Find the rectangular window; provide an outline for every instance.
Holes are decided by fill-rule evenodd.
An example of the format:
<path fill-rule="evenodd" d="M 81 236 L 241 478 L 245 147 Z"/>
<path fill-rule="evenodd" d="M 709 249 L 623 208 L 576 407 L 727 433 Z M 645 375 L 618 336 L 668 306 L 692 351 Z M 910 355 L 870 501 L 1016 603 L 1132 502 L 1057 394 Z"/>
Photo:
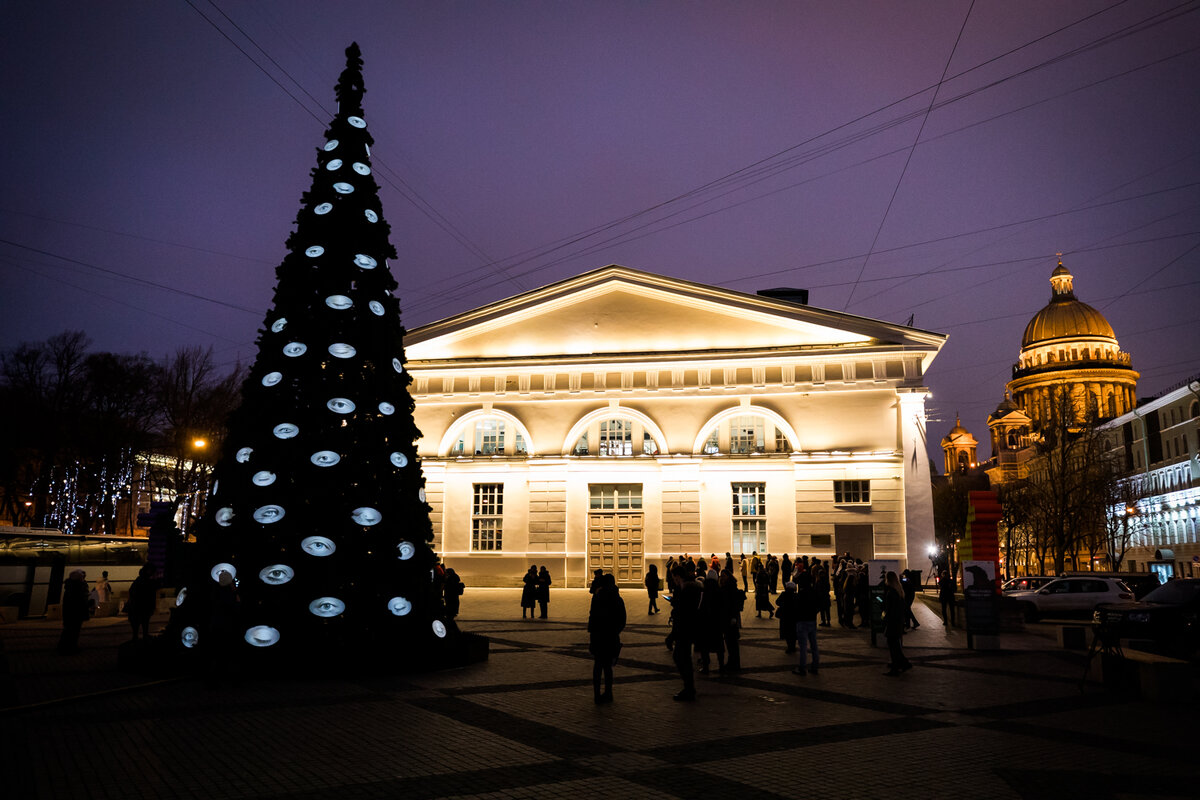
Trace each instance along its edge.
<path fill-rule="evenodd" d="M 839 505 L 858 504 L 870 504 L 870 480 L 844 480 L 842 481 L 834 481 L 834 492 L 835 504 Z"/>
<path fill-rule="evenodd" d="M 756 416 L 743 416 L 733 418 L 730 423 L 730 453 L 737 454 L 764 452 L 765 448 L 763 418 Z"/>
<path fill-rule="evenodd" d="M 733 483 L 732 487 L 732 552 L 749 554 L 753 552 L 766 553 L 766 528 L 765 483 Z"/>
<path fill-rule="evenodd" d="M 503 484 L 473 484 L 472 524 L 472 551 L 498 551 L 502 549 Z"/>
<path fill-rule="evenodd" d="M 590 484 L 589 489 L 589 509 L 594 510 L 642 510 L 642 484 Z"/>

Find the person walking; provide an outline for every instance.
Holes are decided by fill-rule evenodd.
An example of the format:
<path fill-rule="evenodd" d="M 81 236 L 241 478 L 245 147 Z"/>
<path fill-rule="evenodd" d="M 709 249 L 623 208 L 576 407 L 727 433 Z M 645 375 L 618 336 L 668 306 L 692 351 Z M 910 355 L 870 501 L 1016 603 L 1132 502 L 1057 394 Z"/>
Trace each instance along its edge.
<path fill-rule="evenodd" d="M 857 594 L 857 586 L 859 577 L 854 567 L 851 565 L 846 567 L 842 593 L 842 602 L 840 606 L 844 618 L 840 620 L 843 627 L 852 629 L 857 628 L 853 621 Z"/>
<path fill-rule="evenodd" d="M 819 667 L 819 653 L 817 641 L 817 620 L 819 601 L 814 588 L 811 574 L 803 571 L 798 577 L 796 584 L 795 617 L 795 634 L 798 652 L 798 666 L 792 671 L 800 676 L 809 673 L 817 675 Z M 808 664 L 810 655 L 812 665 Z"/>
<path fill-rule="evenodd" d="M 593 677 L 594 699 L 596 704 L 612 702 L 613 670 L 621 649 L 620 635 L 626 624 L 626 608 L 618 590 L 614 576 L 605 572 L 599 580 L 591 601 L 587 629 L 589 633 L 589 651 L 593 657 Z M 604 679 L 604 690 L 601 690 L 601 675 Z"/>
<path fill-rule="evenodd" d="M 526 619 L 526 613 L 528 610 L 529 618 L 533 618 L 538 594 L 538 574 L 536 565 L 531 565 L 523 577 L 523 585 L 521 597 L 522 618 Z"/>
<path fill-rule="evenodd" d="M 57 647 L 57 652 L 62 655 L 70 655 L 79 651 L 78 642 L 82 625 L 89 617 L 89 589 L 86 580 L 86 572 L 80 568 L 70 571 L 67 579 L 63 584 L 61 606 L 61 612 L 63 625 L 61 634 Z"/>
<path fill-rule="evenodd" d="M 690 701 L 696 699 L 694 680 L 693 649 L 699 625 L 699 608 L 701 600 L 701 590 L 695 579 L 694 572 L 685 564 L 676 567 L 671 576 L 673 584 L 671 624 L 671 631 L 666 640 L 683 683 L 683 689 L 672 698 L 678 701 Z"/>
<path fill-rule="evenodd" d="M 108 579 L 109 571 L 102 571 L 102 577 L 94 584 L 93 589 L 97 596 L 98 602 L 102 605 L 106 603 L 111 599 L 112 593 L 112 588 Z"/>
<path fill-rule="evenodd" d="M 740 553 L 740 570 L 742 582 L 742 587 L 743 591 L 748 592 L 749 590 L 748 575 L 748 565 L 744 553 Z"/>
<path fill-rule="evenodd" d="M 947 569 L 943 569 L 940 574 L 938 582 L 939 598 L 944 626 L 957 626 L 956 611 L 956 587 L 954 578 Z"/>
<path fill-rule="evenodd" d="M 546 619 L 548 615 L 548 608 L 550 588 L 552 582 L 550 574 L 546 566 L 542 565 L 538 574 L 537 589 L 537 598 L 540 608 L 540 619 Z"/>
<path fill-rule="evenodd" d="M 644 584 L 647 590 L 649 602 L 648 609 L 648 616 L 659 613 L 657 602 L 659 591 L 659 578 L 657 565 L 650 564 L 644 580 Z"/>
<path fill-rule="evenodd" d="M 154 567 L 148 564 L 140 568 L 138 576 L 130 586 L 128 605 L 128 620 L 132 630 L 132 640 L 137 642 L 139 628 L 143 639 L 149 639 L 148 631 L 150 619 L 156 609 L 157 582 L 154 578 Z"/>
<path fill-rule="evenodd" d="M 796 642 L 796 618 L 795 614 L 796 592 L 796 584 L 790 581 L 784 584 L 784 589 L 776 601 L 776 615 L 779 625 L 779 638 L 786 642 L 786 653 L 790 654 L 795 652 Z"/>
<path fill-rule="evenodd" d="M 884 631 L 891 660 L 885 675 L 896 676 L 910 669 L 913 665 L 905 656 L 902 649 L 902 641 L 907 609 L 903 595 L 904 591 L 897 574 L 893 571 L 887 571 L 883 606 L 884 622 Z"/>

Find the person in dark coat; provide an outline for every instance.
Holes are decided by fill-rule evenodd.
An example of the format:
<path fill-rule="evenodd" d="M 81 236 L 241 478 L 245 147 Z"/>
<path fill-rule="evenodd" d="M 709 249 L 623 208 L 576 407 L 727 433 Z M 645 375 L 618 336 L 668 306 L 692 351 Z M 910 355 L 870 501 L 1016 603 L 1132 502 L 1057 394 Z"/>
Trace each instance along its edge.
<path fill-rule="evenodd" d="M 831 627 L 831 614 L 830 585 L 828 570 L 823 564 L 819 564 L 814 561 L 815 565 L 812 570 L 814 589 L 820 619 L 819 626 L 826 627 Z"/>
<path fill-rule="evenodd" d="M 466 587 L 453 568 L 447 568 L 445 572 L 445 578 L 443 583 L 445 612 L 447 620 L 454 620 L 459 614 L 461 598 Z"/>
<path fill-rule="evenodd" d="M 785 585 L 790 581 L 792 581 L 793 565 L 788 554 L 784 553 L 780 562 L 780 576 L 781 582 Z"/>
<path fill-rule="evenodd" d="M 538 593 L 538 573 L 536 565 L 531 565 L 529 569 L 523 577 L 523 585 L 521 597 L 522 619 L 526 618 L 527 609 L 529 613 L 529 618 L 533 618 L 533 611 L 535 607 Z"/>
<path fill-rule="evenodd" d="M 792 671 L 796 674 L 803 675 L 809 673 L 817 675 L 819 666 L 819 652 L 817 642 L 817 619 L 819 602 L 813 584 L 811 572 L 800 572 L 796 582 L 795 619 L 794 626 L 798 652 L 798 666 Z M 811 666 L 807 663 L 811 655 Z"/>
<path fill-rule="evenodd" d="M 657 564 L 650 564 L 644 580 L 644 584 L 647 590 L 649 602 L 648 607 L 648 615 L 660 613 L 657 604 L 657 599 L 659 592 L 659 578 Z"/>
<path fill-rule="evenodd" d="M 795 651 L 796 641 L 795 609 L 796 593 L 796 584 L 788 580 L 784 585 L 784 590 L 779 596 L 776 602 L 776 615 L 779 625 L 779 638 L 786 642 L 786 653 L 790 654 Z"/>
<path fill-rule="evenodd" d="M 672 651 L 673 659 L 683 681 L 683 689 L 672 698 L 681 701 L 690 701 L 696 699 L 692 653 L 699 627 L 699 608 L 702 597 L 700 586 L 696 583 L 694 573 L 685 563 L 676 567 L 671 576 L 674 584 L 672 597 L 671 631 L 666 640 L 668 648 Z"/>
<path fill-rule="evenodd" d="M 57 649 L 58 654 L 67 655 L 79 652 L 78 642 L 82 626 L 89 616 L 89 589 L 86 579 L 86 572 L 80 568 L 70 571 L 67 579 L 63 584 L 61 607 L 63 627 Z"/>
<path fill-rule="evenodd" d="M 774 607 L 770 598 L 769 581 L 765 568 L 757 571 L 753 576 L 754 584 L 756 616 L 761 619 L 761 611 L 768 611 L 769 618 L 773 618 L 774 614 Z"/>
<path fill-rule="evenodd" d="M 769 590 L 771 594 L 776 594 L 778 591 L 780 566 L 779 561 L 773 555 L 768 554 L 765 568 L 767 572 L 769 584 Z"/>
<path fill-rule="evenodd" d="M 907 611 L 905 627 L 914 629 L 921 627 L 912 610 L 915 599 L 917 588 L 917 580 L 915 575 L 908 570 L 903 570 L 900 576 L 901 583 L 904 590 Z"/>
<path fill-rule="evenodd" d="M 132 631 L 132 638 L 135 642 L 138 638 L 138 631 L 141 630 L 143 639 L 149 638 L 148 632 L 150 619 L 156 609 L 157 597 L 157 582 L 154 578 L 154 568 L 150 565 L 144 565 L 130 587 L 128 601 L 128 618 Z"/>
<path fill-rule="evenodd" d="M 613 668 L 621 649 L 620 634 L 626 625 L 626 609 L 617 587 L 614 576 L 609 573 L 602 575 L 592 598 L 587 628 L 589 633 L 589 651 L 593 657 L 593 681 L 595 701 L 598 704 L 612 702 Z M 602 674 L 604 679 L 604 691 L 600 690 Z"/>
<path fill-rule="evenodd" d="M 738 587 L 737 579 L 731 569 L 722 573 L 717 582 L 724 596 L 726 613 L 722 631 L 727 652 L 726 671 L 735 673 L 741 670 L 740 655 L 741 614 L 744 609 L 746 593 Z"/>
<path fill-rule="evenodd" d="M 540 608 L 540 618 L 545 619 L 547 618 L 550 588 L 552 582 L 550 574 L 546 566 L 542 565 L 537 577 L 537 598 Z"/>
<path fill-rule="evenodd" d="M 700 609 L 700 626 L 695 647 L 700 655 L 701 674 L 709 674 L 712 654 L 717 656 L 719 672 L 725 673 L 724 627 L 727 615 L 726 600 L 720 589 L 717 577 L 710 577 L 716 573 L 712 569 L 703 582 Z"/>
<path fill-rule="evenodd" d="M 902 652 L 902 641 L 907 611 L 903 588 L 896 573 L 890 570 L 886 576 L 886 584 L 883 607 L 885 636 L 888 646 L 891 660 L 885 675 L 894 676 L 911 669 L 912 665 Z"/>
<path fill-rule="evenodd" d="M 845 572 L 840 605 L 839 607 L 843 617 L 839 620 L 843 627 L 854 629 L 854 611 L 856 602 L 858 575 L 852 565 L 846 568 Z"/>
<path fill-rule="evenodd" d="M 939 597 L 944 626 L 956 626 L 956 589 L 955 580 L 948 570 L 943 569 L 938 580 Z"/>

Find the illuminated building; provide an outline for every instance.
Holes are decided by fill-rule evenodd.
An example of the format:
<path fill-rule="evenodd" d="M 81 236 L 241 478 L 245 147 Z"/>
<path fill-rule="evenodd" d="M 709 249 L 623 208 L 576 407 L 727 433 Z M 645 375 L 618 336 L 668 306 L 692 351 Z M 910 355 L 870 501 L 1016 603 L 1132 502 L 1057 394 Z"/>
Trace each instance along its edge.
<path fill-rule="evenodd" d="M 1023 475 L 1023 466 L 1031 454 L 1031 436 L 1057 413 L 1055 399 L 1066 393 L 1066 408 L 1075 421 L 1112 419 L 1135 407 L 1137 372 L 1132 369 L 1130 354 L 1121 351 L 1112 327 L 1100 312 L 1075 297 L 1072 274 L 1060 260 L 1050 276 L 1052 295 L 1049 303 L 1035 314 L 1025 328 L 1018 360 L 1013 366 L 1005 399 L 987 420 L 991 436 L 993 462 L 987 471 L 994 486 Z"/>
<path fill-rule="evenodd" d="M 1111 435 L 1112 454 L 1122 473 L 1125 491 L 1119 494 L 1123 502 L 1110 512 L 1122 520 L 1128 549 L 1122 567 L 1124 571 L 1155 570 L 1163 577 L 1200 577 L 1200 380 L 1192 378 L 1179 387 L 1144 402 L 1137 408 L 1104 424 L 1103 429 Z"/>
<path fill-rule="evenodd" d="M 945 474 L 964 473 L 977 466 L 977 441 L 961 423 L 961 419 L 956 417 L 956 424 L 941 442 L 945 458 Z"/>
<path fill-rule="evenodd" d="M 830 556 L 837 553 L 920 564 L 932 539 L 929 462 L 925 452 L 924 373 L 946 340 L 944 335 L 808 306 L 786 290 L 750 295 L 611 265 L 413 330 L 404 339 L 421 438 L 418 443 L 437 548 L 468 584 L 515 584 L 531 563 L 548 565 L 558 584 L 582 585 L 596 567 L 613 572 L 621 583 L 640 583 L 647 565 L 673 555 L 765 552 Z"/>

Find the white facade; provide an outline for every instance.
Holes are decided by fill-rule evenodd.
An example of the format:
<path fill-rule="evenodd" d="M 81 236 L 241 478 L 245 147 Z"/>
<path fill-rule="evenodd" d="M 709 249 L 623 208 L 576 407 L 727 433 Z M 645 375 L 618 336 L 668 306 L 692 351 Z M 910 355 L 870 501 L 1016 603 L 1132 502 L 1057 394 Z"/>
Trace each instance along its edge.
<path fill-rule="evenodd" d="M 435 547 L 470 585 L 515 585 L 530 564 L 547 565 L 559 585 L 583 585 L 596 567 L 614 572 L 622 583 L 639 583 L 647 564 L 674 555 L 750 551 L 828 556 L 840 552 L 920 564 L 933 537 L 929 466 L 926 454 L 923 375 L 947 337 L 898 325 L 610 266 L 408 332 L 405 345 L 421 439 L 418 444 L 433 514 Z"/>
<path fill-rule="evenodd" d="M 1122 468 L 1133 504 L 1126 509 L 1113 509 L 1113 514 L 1127 514 L 1132 547 L 1126 555 L 1126 569 L 1168 568 L 1164 577 L 1200 577 L 1200 381 L 1192 379 L 1183 386 L 1139 405 L 1136 409 L 1105 424 L 1104 429 L 1110 432 L 1115 462 Z"/>

